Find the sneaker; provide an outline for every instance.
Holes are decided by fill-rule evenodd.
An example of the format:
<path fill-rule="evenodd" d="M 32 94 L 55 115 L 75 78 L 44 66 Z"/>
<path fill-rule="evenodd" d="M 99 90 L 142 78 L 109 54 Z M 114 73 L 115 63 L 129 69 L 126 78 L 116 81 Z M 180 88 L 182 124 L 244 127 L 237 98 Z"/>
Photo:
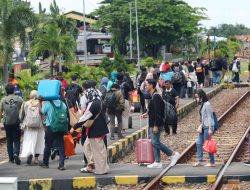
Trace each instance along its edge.
<path fill-rule="evenodd" d="M 63 171 L 67 169 L 63 166 L 59 166 L 58 169 L 59 170 Z"/>
<path fill-rule="evenodd" d="M 58 154 L 58 150 L 56 149 L 54 149 L 51 154 L 51 160 L 54 160 L 57 154 Z"/>
<path fill-rule="evenodd" d="M 244 162 L 244 165 L 249 166 L 250 166 L 250 160 L 246 162 Z"/>
<path fill-rule="evenodd" d="M 115 137 L 112 137 L 111 135 L 110 140 L 114 141 L 112 140 L 115 140 Z"/>
<path fill-rule="evenodd" d="M 14 159 L 10 159 L 9 162 L 10 163 L 14 164 Z"/>
<path fill-rule="evenodd" d="M 14 155 L 14 158 L 16 165 L 20 165 L 21 163 L 21 161 L 17 155 Z"/>
<path fill-rule="evenodd" d="M 40 167 L 48 169 L 46 168 L 49 168 L 49 166 L 43 163 L 40 163 Z"/>
<path fill-rule="evenodd" d="M 178 152 L 174 152 L 176 153 L 171 157 L 171 161 L 170 166 L 172 166 L 176 165 L 177 162 L 180 157 L 180 154 Z"/>
<path fill-rule="evenodd" d="M 162 163 L 160 162 L 154 162 L 154 163 L 147 166 L 147 168 L 151 169 L 155 168 L 156 169 L 161 169 L 162 167 Z"/>

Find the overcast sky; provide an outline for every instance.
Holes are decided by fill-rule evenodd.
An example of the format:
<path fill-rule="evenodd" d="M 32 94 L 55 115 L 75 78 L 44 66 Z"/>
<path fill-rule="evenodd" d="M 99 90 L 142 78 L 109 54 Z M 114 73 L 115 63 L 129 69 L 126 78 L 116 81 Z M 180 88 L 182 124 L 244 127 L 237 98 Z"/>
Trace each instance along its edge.
<path fill-rule="evenodd" d="M 210 20 L 200 22 L 207 27 L 213 26 L 217 26 L 224 23 L 231 24 L 243 24 L 250 27 L 250 0 L 184 0 L 192 6 L 199 7 L 204 7 L 207 9 L 206 13 L 210 19 Z M 81 12 L 83 11 L 83 0 L 56 0 L 57 3 L 62 11 L 65 12 L 73 10 Z M 86 12 L 89 13 L 98 7 L 98 3 L 103 0 L 85 0 L 86 8 Z M 30 0 L 33 8 L 37 11 L 38 9 L 38 5 L 39 1 L 41 1 L 44 8 L 48 9 L 50 4 L 53 0 Z"/>

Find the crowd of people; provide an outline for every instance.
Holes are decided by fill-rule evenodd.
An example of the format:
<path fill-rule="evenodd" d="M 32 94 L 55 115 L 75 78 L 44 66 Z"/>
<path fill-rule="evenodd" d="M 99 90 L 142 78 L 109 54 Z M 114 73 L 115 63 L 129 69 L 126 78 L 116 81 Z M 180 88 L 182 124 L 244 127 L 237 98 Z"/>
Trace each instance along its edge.
<path fill-rule="evenodd" d="M 109 170 L 109 166 L 107 162 L 107 135 L 110 131 L 110 140 L 112 140 L 124 138 L 123 133 L 128 124 L 128 120 L 131 110 L 135 110 L 132 94 L 135 90 L 140 98 L 140 108 L 142 113 L 141 118 L 148 118 L 148 122 L 150 137 L 152 141 L 155 160 L 153 164 L 148 165 L 148 168 L 161 168 L 162 164 L 160 161 L 160 150 L 164 152 L 167 156 L 171 157 L 171 166 L 175 165 L 179 157 L 179 153 L 172 150 L 160 142 L 161 131 L 165 128 L 165 136 L 170 135 L 170 130 L 172 127 L 172 135 L 177 134 L 177 116 L 171 121 L 164 121 L 164 106 L 168 103 L 172 106 L 176 115 L 180 100 L 186 97 L 195 98 L 201 105 L 200 112 L 202 127 L 199 131 L 199 136 L 197 142 L 198 161 L 194 166 L 200 166 L 203 160 L 202 144 L 213 132 L 213 119 L 211 106 L 205 93 L 201 88 L 208 87 L 219 84 L 223 79 L 226 80 L 225 74 L 228 69 L 232 71 L 232 76 L 230 80 L 233 82 L 240 82 L 239 74 L 240 70 L 240 61 L 236 56 L 232 64 L 227 64 L 226 57 L 219 61 L 209 62 L 203 58 L 199 58 L 194 61 L 190 61 L 174 63 L 164 62 L 159 67 L 155 66 L 147 69 L 142 65 L 134 83 L 127 72 L 119 68 L 111 73 L 110 79 L 104 76 L 97 87 L 97 81 L 91 80 L 86 81 L 81 85 L 77 84 L 78 75 L 72 75 L 70 84 L 65 80 L 60 72 L 55 79 L 61 82 L 60 100 L 45 101 L 42 96 L 37 96 L 37 92 L 35 89 L 30 92 L 30 99 L 25 103 L 21 97 L 21 92 L 13 76 L 10 77 L 10 83 L 5 86 L 7 96 L 2 99 L 0 105 L 0 120 L 4 114 L 4 127 L 6 132 L 9 161 L 11 163 L 22 164 L 19 155 L 27 158 L 27 165 L 35 164 L 45 168 L 49 168 L 49 158 L 54 159 L 56 155 L 59 155 L 59 161 L 58 170 L 65 170 L 64 161 L 65 161 L 64 138 L 65 132 L 56 132 L 57 126 L 67 122 L 67 132 L 70 132 L 77 143 L 80 139 L 83 149 L 85 166 L 80 171 L 84 173 L 106 174 Z M 209 166 L 215 166 L 214 156 L 209 153 L 210 161 Z M 22 151 L 20 155 L 21 130 L 24 130 Z M 79 118 L 76 122 L 72 122 L 70 110 Z M 43 155 L 42 161 L 39 161 L 39 155 Z M 209 113 L 209 115 L 204 116 L 204 113 Z"/>

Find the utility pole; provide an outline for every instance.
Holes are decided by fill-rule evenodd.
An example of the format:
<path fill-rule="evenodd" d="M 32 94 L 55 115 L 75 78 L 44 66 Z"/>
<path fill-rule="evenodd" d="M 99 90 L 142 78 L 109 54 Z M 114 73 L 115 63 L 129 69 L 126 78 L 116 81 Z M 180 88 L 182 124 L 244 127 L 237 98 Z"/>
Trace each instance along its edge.
<path fill-rule="evenodd" d="M 139 40 L 139 36 L 138 21 L 138 17 L 137 4 L 137 0 L 135 0 L 135 4 L 136 18 L 136 27 L 137 41 L 137 52 L 138 56 L 137 54 L 138 58 L 137 64 L 138 68 L 138 72 L 140 69 L 140 55 Z"/>
<path fill-rule="evenodd" d="M 85 0 L 83 0 L 83 18 L 84 30 L 83 35 L 84 33 L 84 64 L 87 65 L 87 39 L 86 24 L 86 20 L 85 5 Z"/>
<path fill-rule="evenodd" d="M 216 28 L 214 28 L 214 62 L 216 59 L 216 37 L 215 32 L 216 34 Z"/>
<path fill-rule="evenodd" d="M 210 34 L 208 32 L 207 36 L 207 40 L 208 50 L 208 58 L 209 64 L 211 59 L 210 54 Z"/>
<path fill-rule="evenodd" d="M 130 13 L 130 59 L 131 61 L 133 57 L 132 53 L 133 49 L 132 50 L 133 46 L 132 48 L 133 41 L 132 36 L 132 2 L 129 3 Z"/>

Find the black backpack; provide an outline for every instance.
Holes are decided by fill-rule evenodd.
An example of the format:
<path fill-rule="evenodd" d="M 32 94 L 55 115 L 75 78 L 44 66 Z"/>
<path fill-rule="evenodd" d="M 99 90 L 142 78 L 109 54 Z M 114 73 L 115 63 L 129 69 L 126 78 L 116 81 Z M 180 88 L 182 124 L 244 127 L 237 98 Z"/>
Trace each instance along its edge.
<path fill-rule="evenodd" d="M 115 111 L 117 106 L 115 91 L 110 90 L 110 91 L 107 92 L 104 100 L 104 104 L 105 106 L 108 110 L 109 111 Z"/>
<path fill-rule="evenodd" d="M 163 98 L 164 104 L 164 123 L 171 125 L 169 124 L 174 124 L 175 120 L 176 122 L 177 117 L 176 110 L 175 112 L 175 107 L 171 104 L 165 100 Z"/>
<path fill-rule="evenodd" d="M 172 83 L 175 84 L 181 84 L 183 81 L 183 73 L 182 75 L 181 71 L 177 72 L 175 72 L 172 78 Z"/>

